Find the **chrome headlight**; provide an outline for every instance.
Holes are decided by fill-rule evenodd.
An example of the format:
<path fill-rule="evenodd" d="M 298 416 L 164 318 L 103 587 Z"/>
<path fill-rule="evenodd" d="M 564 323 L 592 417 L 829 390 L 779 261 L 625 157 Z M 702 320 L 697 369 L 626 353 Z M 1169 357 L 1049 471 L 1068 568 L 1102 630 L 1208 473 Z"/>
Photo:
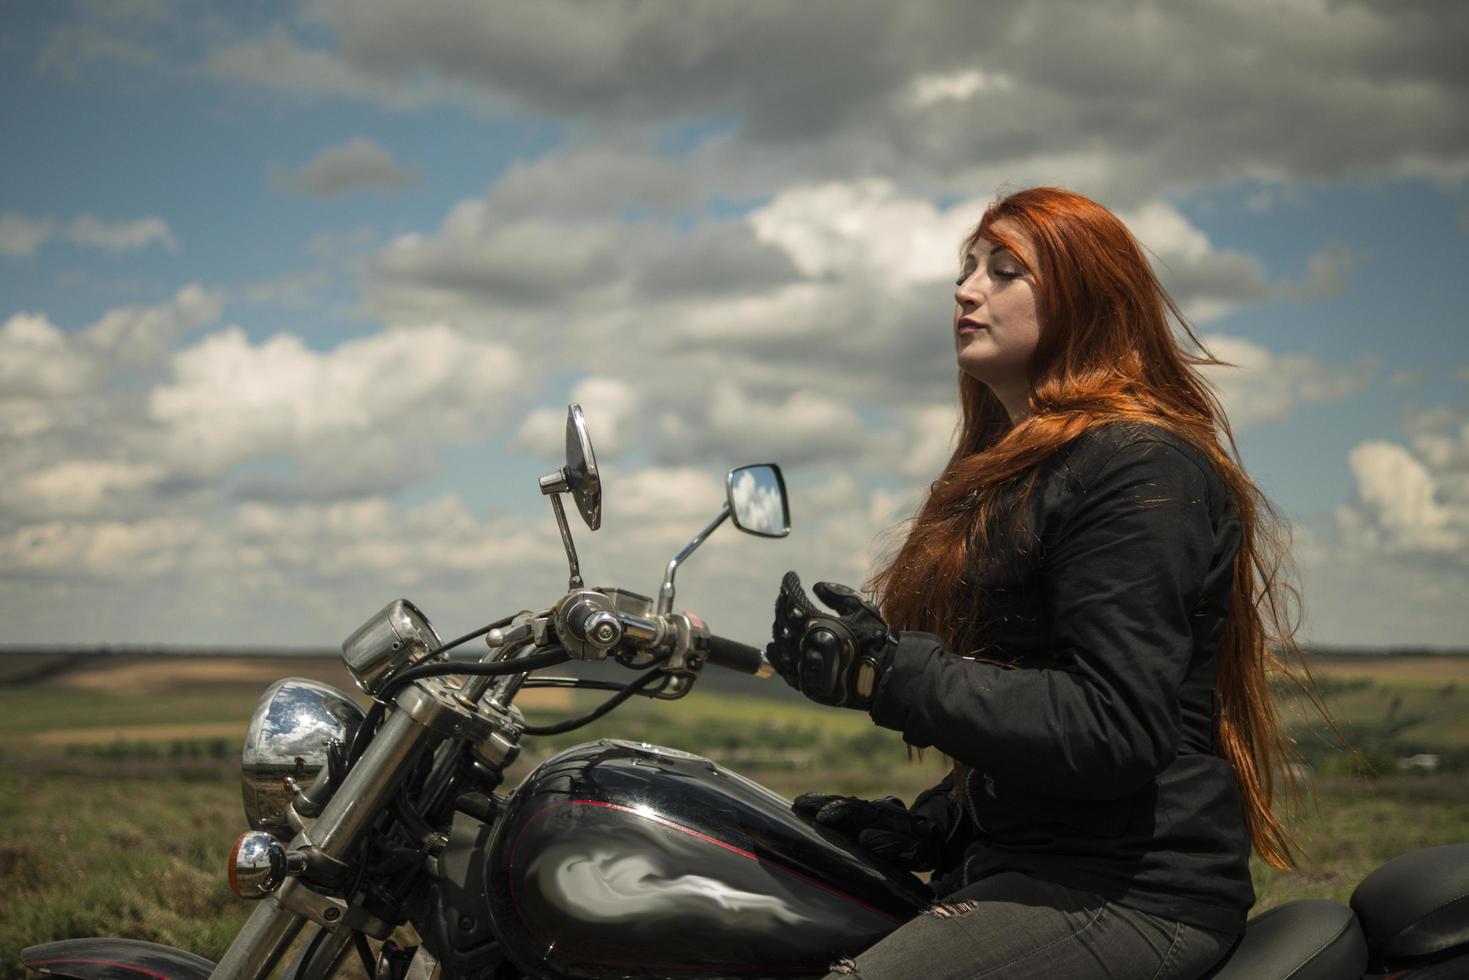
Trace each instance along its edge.
<path fill-rule="evenodd" d="M 274 683 L 264 692 L 253 714 L 245 739 L 242 764 L 242 792 L 246 816 L 251 828 L 290 838 L 294 832 L 286 816 L 292 796 L 282 781 L 289 776 L 303 789 L 310 785 L 327 762 L 327 745 L 332 739 L 345 740 L 365 716 L 363 710 L 346 694 L 331 686 L 304 678 L 287 678 Z"/>
<path fill-rule="evenodd" d="M 342 658 L 355 683 L 366 693 L 376 696 L 398 671 L 423 661 L 442 645 L 442 641 L 419 609 L 407 600 L 399 599 L 391 603 L 357 629 L 342 645 Z"/>

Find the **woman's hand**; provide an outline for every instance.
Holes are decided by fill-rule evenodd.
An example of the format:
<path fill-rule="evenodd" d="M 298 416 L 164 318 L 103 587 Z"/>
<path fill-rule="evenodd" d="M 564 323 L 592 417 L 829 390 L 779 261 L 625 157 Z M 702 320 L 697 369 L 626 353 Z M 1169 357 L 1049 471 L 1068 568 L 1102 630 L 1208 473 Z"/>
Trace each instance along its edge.
<path fill-rule="evenodd" d="M 914 810 L 907 809 L 900 800 L 891 796 L 870 800 L 847 796 L 807 793 L 797 797 L 791 807 L 798 814 L 818 824 L 854 838 L 858 844 L 880 859 L 908 871 L 925 871 L 934 869 L 941 845 L 950 832 L 957 816 L 947 796 L 940 795 L 937 800 L 940 806 L 921 807 L 916 801 Z"/>
<path fill-rule="evenodd" d="M 896 639 L 874 606 L 849 587 L 820 581 L 813 588 L 819 598 L 837 612 L 836 616 L 814 605 L 807 597 L 794 570 L 784 575 L 776 602 L 771 644 L 767 648 L 766 657 L 789 684 L 819 703 L 863 710 L 869 709 L 880 680 L 891 664 Z"/>

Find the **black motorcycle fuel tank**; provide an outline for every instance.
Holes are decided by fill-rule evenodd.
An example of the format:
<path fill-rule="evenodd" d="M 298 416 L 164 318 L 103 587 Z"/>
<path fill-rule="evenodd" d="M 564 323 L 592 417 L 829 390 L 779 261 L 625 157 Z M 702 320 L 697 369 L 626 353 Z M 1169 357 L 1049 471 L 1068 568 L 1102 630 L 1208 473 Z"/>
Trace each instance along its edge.
<path fill-rule="evenodd" d="M 796 816 L 784 798 L 702 757 L 642 743 L 604 740 L 569 749 L 540 765 L 511 797 L 488 850 L 487 889 L 496 932 L 503 949 L 530 975 L 545 977 L 741 977 L 823 975 L 835 959 L 860 952 L 915 915 L 930 896 L 927 886 L 910 874 L 877 868 L 850 844 Z"/>

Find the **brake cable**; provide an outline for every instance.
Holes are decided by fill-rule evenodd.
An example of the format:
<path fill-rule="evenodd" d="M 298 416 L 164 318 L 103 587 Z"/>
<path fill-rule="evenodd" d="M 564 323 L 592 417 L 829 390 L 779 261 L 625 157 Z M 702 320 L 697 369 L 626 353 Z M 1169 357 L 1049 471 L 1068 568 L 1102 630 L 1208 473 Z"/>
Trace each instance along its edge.
<path fill-rule="evenodd" d="M 521 726 L 522 733 L 532 735 L 555 735 L 576 729 L 597 720 L 627 700 L 655 682 L 665 685 L 671 681 L 672 677 L 654 672 L 644 674 L 623 686 L 610 698 L 584 716 L 545 726 Z"/>

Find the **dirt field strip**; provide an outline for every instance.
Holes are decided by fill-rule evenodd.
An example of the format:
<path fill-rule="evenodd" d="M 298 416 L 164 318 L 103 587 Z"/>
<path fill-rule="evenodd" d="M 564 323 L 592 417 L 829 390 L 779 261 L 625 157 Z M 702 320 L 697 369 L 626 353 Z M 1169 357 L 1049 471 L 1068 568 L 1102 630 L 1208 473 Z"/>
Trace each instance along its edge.
<path fill-rule="evenodd" d="M 339 660 L 331 658 L 187 657 L 117 657 L 83 664 L 45 683 L 49 688 L 139 696 L 186 695 L 193 692 L 262 691 L 270 684 L 287 676 L 303 677 L 329 684 L 365 704 Z M 515 701 L 521 708 L 568 712 L 575 707 L 574 693 L 568 689 L 546 688 L 523 691 Z"/>
<path fill-rule="evenodd" d="M 1365 656 L 1316 658 L 1311 661 L 1311 669 L 1316 675 L 1339 678 L 1368 677 L 1389 681 L 1432 683 L 1459 682 L 1469 684 L 1469 658 L 1444 656 L 1402 657 Z"/>
<path fill-rule="evenodd" d="M 189 741 L 224 737 L 242 740 L 248 721 L 198 724 L 159 724 L 119 726 L 80 727 L 51 730 L 32 734 L 27 738 L 32 744 L 48 747 L 64 747 L 70 745 L 96 745 L 117 742 L 156 742 Z"/>
<path fill-rule="evenodd" d="M 85 666 L 57 678 L 53 684 L 62 688 L 136 694 L 177 691 L 182 688 L 256 686 L 262 690 L 272 682 L 286 676 L 310 676 L 340 683 L 348 681 L 345 673 L 338 664 L 306 661 L 299 663 L 264 662 L 241 658 L 197 658 L 170 657 L 150 660 L 121 660 Z"/>

